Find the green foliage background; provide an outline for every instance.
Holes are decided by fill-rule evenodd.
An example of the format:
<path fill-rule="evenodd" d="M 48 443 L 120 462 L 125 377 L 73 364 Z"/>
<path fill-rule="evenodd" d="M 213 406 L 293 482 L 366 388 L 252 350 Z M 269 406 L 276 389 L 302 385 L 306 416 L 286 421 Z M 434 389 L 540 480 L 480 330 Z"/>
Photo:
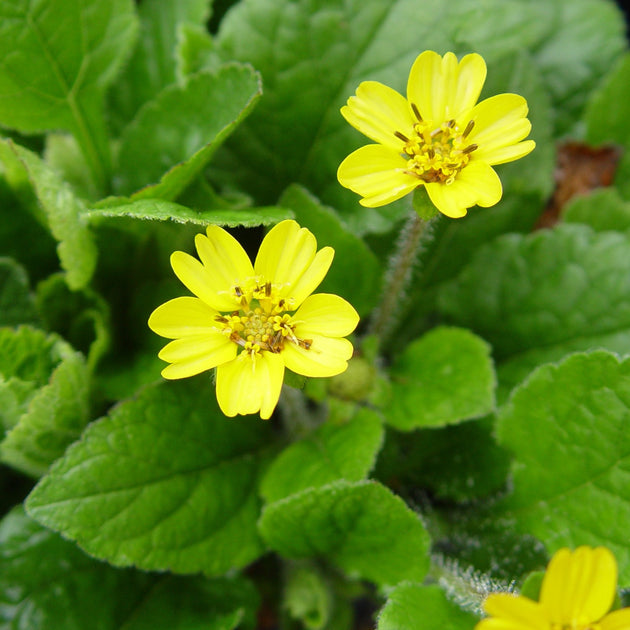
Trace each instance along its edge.
<path fill-rule="evenodd" d="M 562 546 L 607 545 L 618 557 L 620 587 L 630 588 L 630 362 L 630 97 L 630 60 L 622 15 L 609 0 L 215 0 L 46 0 L 0 0 L 0 391 L 2 519 L 0 523 L 0 627 L 36 630 L 269 628 L 323 630 L 474 627 L 483 595 L 544 567 L 550 554 Z M 209 223 L 230 227 L 253 254 L 267 226 L 292 217 L 337 251 L 332 269 L 321 288 L 351 301 L 363 319 L 354 342 L 358 352 L 346 374 L 327 381 L 291 381 L 271 422 L 221 416 L 210 374 L 168 384 L 160 379 L 159 340 L 145 325 L 152 309 L 182 292 L 167 263 L 172 250 L 192 250 L 193 236 Z M 361 80 L 378 80 L 403 92 L 411 63 L 424 49 L 483 54 L 489 71 L 482 97 L 513 91 L 527 97 L 537 150 L 522 160 L 499 168 L 505 195 L 496 207 L 471 210 L 463 220 L 439 219 L 397 312 L 399 323 L 384 345 L 363 337 L 370 314 L 379 303 L 383 273 L 409 208 L 409 199 L 369 210 L 335 180 L 339 162 L 365 141 L 338 113 Z M 613 185 L 572 200 L 553 229 L 533 230 L 553 191 L 557 146 L 566 139 L 617 146 L 620 158 Z"/>

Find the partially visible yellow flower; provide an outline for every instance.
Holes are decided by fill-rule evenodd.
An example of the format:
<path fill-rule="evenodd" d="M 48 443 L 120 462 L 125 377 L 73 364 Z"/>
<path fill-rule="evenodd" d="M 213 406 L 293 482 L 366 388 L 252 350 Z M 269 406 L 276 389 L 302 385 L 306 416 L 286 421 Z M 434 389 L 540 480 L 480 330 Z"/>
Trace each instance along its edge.
<path fill-rule="evenodd" d="M 378 207 L 399 199 L 423 184 L 432 202 L 442 214 L 455 218 L 462 217 L 472 205 L 488 207 L 497 203 L 502 195 L 501 181 L 492 166 L 522 158 L 535 148 L 534 140 L 524 140 L 532 126 L 527 118 L 528 108 L 525 98 L 515 94 L 499 94 L 476 104 L 486 77 L 486 63 L 479 54 L 468 54 L 458 63 L 456 56 L 449 51 L 442 57 L 434 51 L 425 51 L 417 57 L 411 69 L 407 86 L 407 98 L 387 86 L 375 81 L 362 82 L 341 113 L 352 126 L 377 143 L 361 147 L 346 158 L 338 169 L 339 183 L 364 197 L 359 203 L 368 207 Z"/>
<path fill-rule="evenodd" d="M 630 607 L 610 612 L 615 598 L 617 582 L 617 565 L 613 554 L 605 547 L 592 548 L 583 546 L 572 552 L 566 548 L 560 549 L 552 558 L 544 575 L 538 603 L 526 597 L 502 593 L 490 594 L 484 603 L 484 609 L 489 616 L 478 623 L 475 630 L 630 630 Z"/>
<path fill-rule="evenodd" d="M 158 356 L 170 364 L 161 373 L 165 379 L 181 379 L 217 367 L 217 398 L 224 415 L 259 413 L 264 420 L 270 417 L 279 399 L 285 367 L 299 374 L 311 377 L 333 376 L 343 372 L 353 351 L 352 344 L 345 337 L 355 329 L 360 319 L 353 307 L 339 296 L 328 294 L 311 295 L 324 278 L 332 262 L 334 250 L 327 246 L 318 251 L 315 236 L 290 219 L 276 225 L 264 238 L 253 266 L 242 246 L 227 232 L 218 226 L 208 226 L 206 235 L 198 234 L 194 240 L 200 260 L 178 250 L 171 255 L 171 265 L 178 278 L 197 297 L 178 297 L 160 306 L 150 315 L 148 325 L 155 333 L 172 340 L 161 351 Z"/>

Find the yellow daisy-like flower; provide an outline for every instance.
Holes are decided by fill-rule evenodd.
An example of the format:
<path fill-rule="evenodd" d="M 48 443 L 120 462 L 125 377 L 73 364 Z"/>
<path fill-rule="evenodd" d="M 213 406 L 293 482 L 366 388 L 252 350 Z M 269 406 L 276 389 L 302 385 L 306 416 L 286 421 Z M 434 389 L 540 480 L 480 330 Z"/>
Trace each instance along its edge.
<path fill-rule="evenodd" d="M 317 251 L 315 235 L 290 219 L 276 225 L 264 238 L 253 266 L 240 244 L 221 227 L 210 225 L 205 234 L 197 234 L 195 244 L 200 260 L 178 250 L 171 255 L 171 265 L 178 278 L 197 297 L 178 297 L 160 306 L 150 315 L 148 326 L 158 334 L 172 340 L 161 351 L 158 356 L 170 364 L 161 373 L 165 379 L 181 379 L 217 367 L 217 399 L 224 414 L 230 417 L 259 412 L 263 420 L 270 417 L 279 399 L 285 367 L 301 375 L 312 377 L 329 377 L 344 372 L 353 351 L 352 344 L 345 337 L 355 329 L 360 317 L 351 305 L 339 296 L 328 294 L 311 295 L 324 278 L 332 262 L 334 251 L 330 246 Z"/>
<path fill-rule="evenodd" d="M 341 164 L 338 170 L 339 183 L 364 197 L 359 203 L 368 207 L 378 207 L 395 201 L 423 184 L 432 202 L 441 213 L 453 218 L 463 217 L 472 205 L 488 207 L 497 203 L 502 195 L 501 181 L 492 166 L 522 158 L 535 148 L 534 140 L 524 140 L 531 128 L 526 100 L 517 94 L 499 94 L 476 104 L 486 77 L 486 63 L 479 54 L 468 54 L 458 63 L 456 56 L 449 51 L 442 57 L 434 51 L 425 51 L 417 57 L 411 69 L 407 86 L 407 98 L 387 86 L 375 81 L 362 82 L 341 113 L 352 126 L 377 143 L 364 146 L 350 154 Z"/>
<path fill-rule="evenodd" d="M 489 616 L 478 623 L 475 630 L 630 630 L 630 607 L 609 612 L 615 598 L 617 581 L 617 565 L 614 556 L 606 547 L 593 548 L 582 546 L 572 552 L 566 548 L 560 549 L 552 558 L 544 575 L 538 603 L 524 596 L 516 596 L 504 593 L 490 594 L 484 603 L 484 609 Z"/>

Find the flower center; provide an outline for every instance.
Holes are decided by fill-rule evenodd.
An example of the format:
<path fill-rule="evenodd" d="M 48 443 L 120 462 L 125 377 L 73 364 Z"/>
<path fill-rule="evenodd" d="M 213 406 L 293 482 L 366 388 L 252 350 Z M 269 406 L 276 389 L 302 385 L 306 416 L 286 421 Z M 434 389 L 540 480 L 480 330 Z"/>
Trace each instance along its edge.
<path fill-rule="evenodd" d="M 470 154 L 478 148 L 476 144 L 469 144 L 466 139 L 474 126 L 474 121 L 469 121 L 463 132 L 454 119 L 447 121 L 436 127 L 431 121 L 424 121 L 416 107 L 411 105 L 418 120 L 414 126 L 413 133 L 409 138 L 400 132 L 395 132 L 396 137 L 404 142 L 403 154 L 407 159 L 407 173 L 415 176 L 427 183 L 439 182 L 448 185 L 454 181 L 456 176 L 468 163 L 470 159 Z"/>
<path fill-rule="evenodd" d="M 291 301 L 279 297 L 277 288 L 270 282 L 262 282 L 258 279 L 248 278 L 246 282 L 234 286 L 232 293 L 241 308 L 230 313 L 216 316 L 216 320 L 221 326 L 221 331 L 252 357 L 260 351 L 281 353 L 287 341 L 306 349 L 310 348 L 312 341 L 299 339 L 295 334 L 295 324 L 289 311 Z"/>

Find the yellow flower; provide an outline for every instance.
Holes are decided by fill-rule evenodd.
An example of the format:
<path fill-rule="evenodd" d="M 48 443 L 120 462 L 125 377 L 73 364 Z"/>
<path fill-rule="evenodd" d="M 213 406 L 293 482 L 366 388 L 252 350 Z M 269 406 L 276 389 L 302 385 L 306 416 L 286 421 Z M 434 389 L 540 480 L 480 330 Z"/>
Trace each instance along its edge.
<path fill-rule="evenodd" d="M 148 325 L 155 333 L 172 340 L 161 351 L 158 356 L 170 364 L 161 373 L 168 379 L 186 378 L 217 366 L 217 398 L 224 415 L 259 413 L 264 420 L 270 417 L 279 399 L 285 367 L 299 374 L 311 377 L 326 377 L 343 373 L 353 352 L 352 344 L 344 337 L 354 330 L 359 320 L 358 314 L 350 304 L 338 296 L 329 294 L 311 294 L 323 280 L 332 262 L 334 250 L 327 246 L 318 251 L 314 234 L 289 219 L 276 225 L 264 238 L 253 266 L 245 251 L 231 235 L 220 227 L 212 225 L 207 228 L 206 235 L 197 234 L 195 242 L 200 261 L 184 252 L 173 252 L 170 263 L 178 278 L 197 297 L 178 297 L 160 306 L 150 315 Z"/>
<path fill-rule="evenodd" d="M 411 69 L 407 86 L 407 98 L 387 86 L 375 81 L 362 82 L 341 113 L 352 126 L 377 143 L 363 146 L 348 156 L 338 168 L 338 181 L 363 197 L 359 203 L 368 207 L 378 207 L 399 199 L 423 184 L 433 204 L 446 216 L 457 218 L 465 215 L 468 208 L 476 204 L 485 207 L 495 205 L 503 195 L 501 181 L 492 166 L 521 158 L 533 150 L 536 144 L 531 140 L 522 141 L 531 130 L 526 100 L 517 94 L 499 94 L 476 104 L 486 77 L 486 64 L 479 54 L 467 54 L 459 63 L 453 53 L 449 52 L 442 57 L 433 51 L 425 51 L 417 57 Z"/>
<path fill-rule="evenodd" d="M 582 546 L 572 552 L 566 547 L 555 553 L 548 566 L 541 587 L 539 603 L 525 597 L 502 593 L 490 594 L 484 603 L 484 609 L 490 616 L 477 623 L 476 630 L 630 630 L 630 607 L 608 613 L 615 599 L 617 580 L 617 566 L 615 558 L 607 548 L 601 547 L 593 548 Z"/>

